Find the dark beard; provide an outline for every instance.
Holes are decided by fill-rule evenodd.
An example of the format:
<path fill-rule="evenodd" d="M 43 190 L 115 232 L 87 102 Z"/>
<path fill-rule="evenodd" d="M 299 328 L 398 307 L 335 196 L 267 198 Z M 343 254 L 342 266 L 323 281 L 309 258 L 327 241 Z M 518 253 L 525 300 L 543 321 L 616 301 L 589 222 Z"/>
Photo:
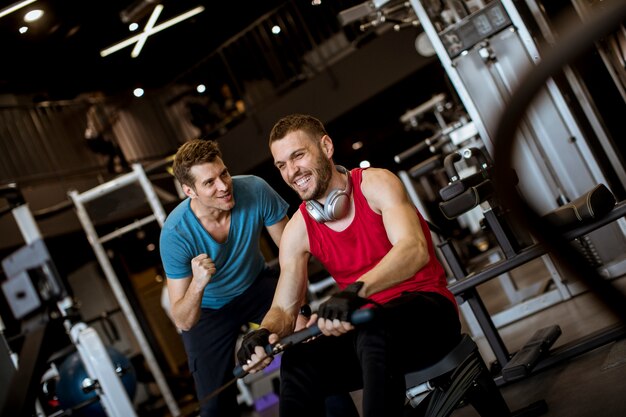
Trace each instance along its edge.
<path fill-rule="evenodd" d="M 312 170 L 315 177 L 317 178 L 316 185 L 311 194 L 310 198 L 303 198 L 305 201 L 322 199 L 327 191 L 332 175 L 332 167 L 329 159 L 320 154 L 316 161 L 318 166 L 319 167 Z"/>

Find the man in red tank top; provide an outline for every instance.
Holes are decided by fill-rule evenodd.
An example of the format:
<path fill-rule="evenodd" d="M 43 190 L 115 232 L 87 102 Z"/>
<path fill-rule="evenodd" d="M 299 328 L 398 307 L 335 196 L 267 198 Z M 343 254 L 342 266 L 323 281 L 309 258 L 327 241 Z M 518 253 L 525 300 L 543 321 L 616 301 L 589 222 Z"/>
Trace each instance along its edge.
<path fill-rule="evenodd" d="M 281 417 L 325 416 L 324 399 L 332 394 L 363 389 L 362 413 L 365 417 L 402 415 L 405 398 L 404 374 L 438 360 L 456 344 L 460 337 L 460 323 L 455 299 L 447 288 L 444 270 L 436 258 L 426 222 L 410 200 L 399 178 L 388 170 L 375 168 L 347 170 L 333 163 L 333 143 L 321 122 L 312 116 L 295 114 L 283 118 L 275 124 L 270 134 L 270 147 L 275 164 L 285 182 L 299 194 L 303 202 L 286 227 L 280 242 L 279 258 L 281 273 L 274 300 L 259 329 L 246 337 L 237 355 L 245 370 L 254 373 L 271 363 L 263 348 L 292 333 L 299 310 L 304 301 L 308 282 L 307 265 L 311 256 L 315 256 L 333 277 L 341 290 L 323 303 L 307 325 L 317 324 L 324 336 L 292 347 L 284 352 L 281 363 L 280 411 Z M 348 320 L 356 309 L 374 307 L 375 320 L 355 328 Z"/>

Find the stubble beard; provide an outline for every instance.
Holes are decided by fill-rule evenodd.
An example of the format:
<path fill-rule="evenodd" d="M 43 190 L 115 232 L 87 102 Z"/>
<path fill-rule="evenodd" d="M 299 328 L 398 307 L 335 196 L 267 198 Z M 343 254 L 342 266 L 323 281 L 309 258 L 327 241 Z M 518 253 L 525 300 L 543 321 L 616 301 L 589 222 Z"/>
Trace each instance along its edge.
<path fill-rule="evenodd" d="M 298 192 L 302 200 L 307 201 L 321 199 L 325 194 L 328 188 L 332 174 L 332 169 L 330 161 L 321 155 L 316 159 L 317 167 L 311 170 L 314 178 L 316 179 L 315 187 L 311 190 L 304 193 Z"/>

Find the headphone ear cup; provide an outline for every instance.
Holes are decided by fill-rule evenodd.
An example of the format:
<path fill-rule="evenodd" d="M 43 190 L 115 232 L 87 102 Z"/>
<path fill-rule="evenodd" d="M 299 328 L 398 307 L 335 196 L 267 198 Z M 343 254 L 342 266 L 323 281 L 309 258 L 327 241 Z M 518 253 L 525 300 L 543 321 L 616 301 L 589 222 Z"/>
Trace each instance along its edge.
<path fill-rule="evenodd" d="M 335 220 L 343 218 L 347 213 L 349 209 L 350 200 L 349 195 L 345 191 L 341 190 L 333 190 L 329 195 L 325 204 L 324 207 L 325 216 L 329 219 Z"/>
<path fill-rule="evenodd" d="M 309 214 L 315 221 L 319 223 L 323 223 L 330 220 L 325 213 L 325 208 L 318 202 L 314 200 L 306 201 L 306 209 Z"/>
<path fill-rule="evenodd" d="M 339 172 L 347 175 L 347 182 L 345 190 L 332 189 L 327 197 L 324 205 L 315 200 L 310 200 L 306 202 L 307 211 L 312 218 L 319 223 L 323 223 L 340 219 L 346 216 L 350 209 L 351 198 L 350 197 L 352 187 L 350 173 L 345 167 L 337 165 L 336 167 Z"/>

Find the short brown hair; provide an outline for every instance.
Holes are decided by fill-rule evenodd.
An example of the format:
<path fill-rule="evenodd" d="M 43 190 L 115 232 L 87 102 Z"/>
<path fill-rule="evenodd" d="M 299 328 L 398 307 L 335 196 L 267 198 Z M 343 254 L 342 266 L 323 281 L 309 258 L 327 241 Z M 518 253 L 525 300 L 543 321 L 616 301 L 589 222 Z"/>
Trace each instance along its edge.
<path fill-rule="evenodd" d="M 270 147 L 272 143 L 283 138 L 288 134 L 292 132 L 301 130 L 306 132 L 313 137 L 320 137 L 327 135 L 326 130 L 322 122 L 313 116 L 301 114 L 293 114 L 281 118 L 273 127 L 270 133 L 269 140 Z"/>
<path fill-rule="evenodd" d="M 195 180 L 194 176 L 190 173 L 190 169 L 196 165 L 213 162 L 217 158 L 221 158 L 222 154 L 218 146 L 217 142 L 211 140 L 193 139 L 180 146 L 174 158 L 173 167 L 173 171 L 176 178 L 181 184 L 185 184 L 193 188 Z"/>

